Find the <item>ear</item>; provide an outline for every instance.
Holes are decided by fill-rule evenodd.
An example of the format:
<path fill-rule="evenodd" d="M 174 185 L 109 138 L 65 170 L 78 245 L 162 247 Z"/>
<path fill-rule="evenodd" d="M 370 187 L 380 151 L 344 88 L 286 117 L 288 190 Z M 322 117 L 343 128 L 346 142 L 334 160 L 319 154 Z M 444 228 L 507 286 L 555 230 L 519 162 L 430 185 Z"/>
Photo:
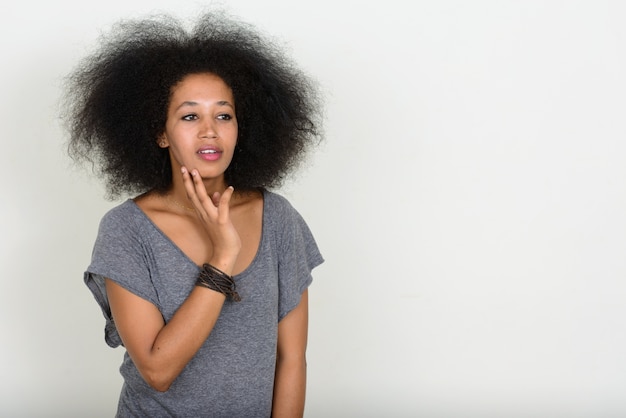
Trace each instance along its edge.
<path fill-rule="evenodd" d="M 169 142 L 165 133 L 162 133 L 157 139 L 157 143 L 160 148 L 168 148 L 169 146 Z"/>

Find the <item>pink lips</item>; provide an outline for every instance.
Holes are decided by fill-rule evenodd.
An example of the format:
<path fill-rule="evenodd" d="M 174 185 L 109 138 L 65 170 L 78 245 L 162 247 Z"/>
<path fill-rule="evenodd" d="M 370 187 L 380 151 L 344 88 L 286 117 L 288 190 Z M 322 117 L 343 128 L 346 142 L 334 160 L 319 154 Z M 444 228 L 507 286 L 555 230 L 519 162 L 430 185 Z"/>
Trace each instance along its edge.
<path fill-rule="evenodd" d="M 208 145 L 210 146 L 204 146 L 200 148 L 197 152 L 197 153 L 200 157 L 201 158 L 206 161 L 215 161 L 221 158 L 222 152 L 218 147 Z"/>

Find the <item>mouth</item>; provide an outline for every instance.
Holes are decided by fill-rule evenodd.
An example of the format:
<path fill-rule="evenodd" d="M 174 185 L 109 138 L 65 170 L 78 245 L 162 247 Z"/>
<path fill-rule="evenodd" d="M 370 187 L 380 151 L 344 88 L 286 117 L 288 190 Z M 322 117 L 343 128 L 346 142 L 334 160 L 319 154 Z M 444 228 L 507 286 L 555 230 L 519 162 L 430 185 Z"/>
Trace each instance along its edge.
<path fill-rule="evenodd" d="M 204 146 L 197 151 L 197 153 L 200 157 L 201 158 L 207 161 L 214 161 L 220 158 L 222 154 L 222 150 L 214 146 Z"/>

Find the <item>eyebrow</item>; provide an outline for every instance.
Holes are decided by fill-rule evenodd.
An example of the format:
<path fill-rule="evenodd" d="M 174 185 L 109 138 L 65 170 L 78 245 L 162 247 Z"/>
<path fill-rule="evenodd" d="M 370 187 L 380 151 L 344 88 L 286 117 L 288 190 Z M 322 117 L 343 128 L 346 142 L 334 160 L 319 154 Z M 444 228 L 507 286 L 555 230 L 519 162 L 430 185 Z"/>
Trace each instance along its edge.
<path fill-rule="evenodd" d="M 199 105 L 199 103 L 194 101 L 185 101 L 179 105 L 175 110 L 177 110 L 185 106 L 195 106 Z M 234 106 L 229 102 L 225 100 L 220 100 L 222 101 L 217 101 L 215 104 L 218 106 L 226 106 L 230 107 L 234 109 Z"/>

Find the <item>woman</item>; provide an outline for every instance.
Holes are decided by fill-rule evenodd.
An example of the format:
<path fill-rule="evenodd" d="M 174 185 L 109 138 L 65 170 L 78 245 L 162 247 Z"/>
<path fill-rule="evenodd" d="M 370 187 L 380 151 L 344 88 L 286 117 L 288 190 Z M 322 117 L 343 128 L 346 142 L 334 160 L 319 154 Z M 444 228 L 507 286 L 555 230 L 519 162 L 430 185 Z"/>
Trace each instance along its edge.
<path fill-rule="evenodd" d="M 95 162 L 105 177 L 111 195 L 140 194 L 109 211 L 102 220 L 85 280 L 106 317 L 105 337 L 111 347 L 122 345 L 127 349 L 120 370 L 124 380 L 117 416 L 236 417 L 302 417 L 305 397 L 308 300 L 307 289 L 311 281 L 311 270 L 323 261 L 311 233 L 302 218 L 284 198 L 267 190 L 279 184 L 296 165 L 319 134 L 319 109 L 313 85 L 278 49 L 249 27 L 220 14 L 206 14 L 190 34 L 175 20 L 165 17 L 120 23 L 96 53 L 85 59 L 69 79 L 67 109 L 72 157 Z"/>

